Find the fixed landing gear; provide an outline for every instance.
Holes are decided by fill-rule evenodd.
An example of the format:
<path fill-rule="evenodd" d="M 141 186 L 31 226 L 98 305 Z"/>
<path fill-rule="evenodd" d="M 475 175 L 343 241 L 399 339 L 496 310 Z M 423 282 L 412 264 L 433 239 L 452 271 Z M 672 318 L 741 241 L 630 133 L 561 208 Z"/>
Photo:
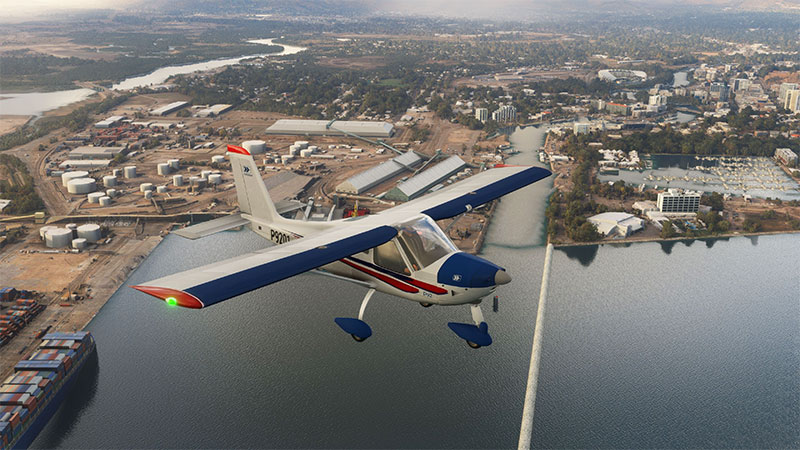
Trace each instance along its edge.
<path fill-rule="evenodd" d="M 488 332 L 488 325 L 485 321 L 479 303 L 470 305 L 473 320 L 476 325 L 452 322 L 448 323 L 448 327 L 461 338 L 464 339 L 471 348 L 476 349 L 492 344 L 492 339 Z"/>
<path fill-rule="evenodd" d="M 373 294 L 375 293 L 375 289 L 369 289 L 369 290 L 362 301 L 358 317 L 358 319 L 352 318 L 335 318 L 335 323 L 344 331 L 352 336 L 355 341 L 359 342 L 363 342 L 372 335 L 372 331 L 368 324 L 362 320 L 363 318 L 366 307 Z"/>
<path fill-rule="evenodd" d="M 420 305 L 425 308 L 427 308 L 433 306 L 433 305 L 434 304 L 430 303 L 421 302 Z"/>

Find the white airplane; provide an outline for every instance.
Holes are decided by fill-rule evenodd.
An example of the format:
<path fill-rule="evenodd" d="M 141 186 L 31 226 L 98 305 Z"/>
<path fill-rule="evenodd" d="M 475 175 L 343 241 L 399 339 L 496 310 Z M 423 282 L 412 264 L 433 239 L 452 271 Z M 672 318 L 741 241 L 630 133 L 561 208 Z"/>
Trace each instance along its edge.
<path fill-rule="evenodd" d="M 464 214 L 479 206 L 551 175 L 549 170 L 537 167 L 500 165 L 443 189 L 373 215 L 323 222 L 292 220 L 278 214 L 251 154 L 241 147 L 227 146 L 236 186 L 240 213 L 177 230 L 175 234 L 194 239 L 244 225 L 278 245 L 158 279 L 145 284 L 131 287 L 163 300 L 168 304 L 189 308 L 203 308 L 307 271 L 312 271 L 367 287 L 357 318 L 336 318 L 335 322 L 358 342 L 372 336 L 372 330 L 363 319 L 366 306 L 375 291 L 418 302 L 423 306 L 469 304 L 474 324 L 449 322 L 448 326 L 473 348 L 490 345 L 492 340 L 480 308 L 481 300 L 494 292 L 497 286 L 510 282 L 511 278 L 503 268 L 485 259 L 460 251 L 434 221 Z"/>

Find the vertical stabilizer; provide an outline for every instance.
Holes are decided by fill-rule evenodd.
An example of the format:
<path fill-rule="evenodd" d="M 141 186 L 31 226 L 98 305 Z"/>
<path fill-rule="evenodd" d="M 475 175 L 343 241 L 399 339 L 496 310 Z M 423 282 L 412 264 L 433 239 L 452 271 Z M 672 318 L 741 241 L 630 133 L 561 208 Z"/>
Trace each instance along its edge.
<path fill-rule="evenodd" d="M 270 222 L 278 221 L 279 216 L 252 156 L 246 149 L 228 144 L 227 148 L 236 187 L 239 206 L 242 213 Z"/>

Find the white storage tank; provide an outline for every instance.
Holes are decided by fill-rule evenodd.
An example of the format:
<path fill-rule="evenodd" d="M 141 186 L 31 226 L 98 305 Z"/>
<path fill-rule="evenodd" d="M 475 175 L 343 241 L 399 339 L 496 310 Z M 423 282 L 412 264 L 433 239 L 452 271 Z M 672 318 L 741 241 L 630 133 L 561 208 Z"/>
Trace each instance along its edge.
<path fill-rule="evenodd" d="M 224 163 L 225 161 L 225 156 L 221 155 L 213 155 L 211 159 L 212 163 Z"/>
<path fill-rule="evenodd" d="M 151 191 L 155 188 L 154 187 L 153 183 L 141 183 L 140 186 L 140 192 Z"/>
<path fill-rule="evenodd" d="M 319 147 L 314 145 L 311 145 L 307 148 L 313 152 L 315 152 L 319 150 Z"/>
<path fill-rule="evenodd" d="M 96 181 L 92 178 L 76 178 L 78 179 L 73 179 L 68 182 L 67 187 L 68 192 L 72 194 L 87 194 L 96 190 Z"/>
<path fill-rule="evenodd" d="M 98 241 L 102 238 L 101 229 L 99 225 L 95 224 L 85 224 L 80 226 L 79 226 L 77 230 L 78 234 L 78 238 L 84 238 L 89 242 L 94 243 Z"/>
<path fill-rule="evenodd" d="M 265 141 L 261 140 L 250 140 L 242 143 L 242 147 L 248 151 L 252 155 L 262 154 L 266 152 L 266 145 Z"/>
<path fill-rule="evenodd" d="M 77 237 L 77 229 L 78 225 L 74 223 L 70 223 L 65 225 L 65 228 L 69 229 L 72 232 L 73 238 Z"/>
<path fill-rule="evenodd" d="M 294 156 L 298 155 L 299 153 L 302 149 L 300 146 L 295 144 L 296 145 L 291 145 L 289 148 L 289 155 Z"/>
<path fill-rule="evenodd" d="M 127 179 L 135 178 L 137 176 L 136 171 L 136 166 L 126 166 L 124 169 L 124 177 Z"/>
<path fill-rule="evenodd" d="M 45 241 L 45 237 L 48 231 L 59 228 L 55 226 L 44 226 L 39 229 L 40 238 Z"/>
<path fill-rule="evenodd" d="M 62 183 L 63 187 L 67 187 L 70 180 L 82 178 L 87 178 L 89 175 L 89 173 L 85 171 L 73 171 L 71 172 L 65 172 L 61 175 Z"/>
<path fill-rule="evenodd" d="M 111 204 L 111 197 L 107 196 L 103 196 L 99 198 L 99 202 L 100 206 L 110 206 Z"/>
<path fill-rule="evenodd" d="M 168 163 L 161 163 L 157 164 L 157 171 L 158 175 L 167 176 L 170 172 L 170 167 Z"/>
<path fill-rule="evenodd" d="M 148 191 L 144 191 L 144 198 L 148 200 L 153 198 L 153 191 L 151 190 L 146 190 Z"/>
<path fill-rule="evenodd" d="M 111 198 L 117 197 L 116 196 L 117 194 L 117 190 L 115 189 L 109 189 L 107 190 L 106 191 L 106 195 Z"/>
<path fill-rule="evenodd" d="M 202 170 L 201 173 L 200 178 L 206 180 L 209 178 L 207 177 L 213 173 L 213 171 L 209 170 Z"/>
<path fill-rule="evenodd" d="M 166 193 L 167 191 L 167 187 L 165 186 L 157 186 L 156 188 L 156 192 L 159 193 Z"/>
<path fill-rule="evenodd" d="M 174 175 L 173 178 L 173 185 L 177 187 L 183 186 L 184 181 L 183 179 L 183 175 Z"/>
<path fill-rule="evenodd" d="M 48 230 L 45 236 L 45 242 L 47 247 L 52 248 L 61 248 L 70 246 L 72 239 L 72 231 L 68 229 L 64 228 L 57 228 Z"/>
<path fill-rule="evenodd" d="M 77 238 L 72 240 L 71 244 L 73 249 L 85 249 L 87 246 L 87 240 L 83 238 Z"/>
<path fill-rule="evenodd" d="M 105 193 L 101 192 L 95 192 L 88 194 L 88 202 L 91 203 L 99 203 L 99 199 L 102 197 L 106 196 Z"/>
<path fill-rule="evenodd" d="M 179 170 L 180 160 L 178 159 L 171 159 L 167 161 L 167 162 L 171 170 Z"/>
<path fill-rule="evenodd" d="M 314 152 L 310 149 L 305 149 L 300 151 L 300 156 L 304 158 L 306 158 L 310 157 L 313 153 Z"/>
<path fill-rule="evenodd" d="M 117 178 L 112 175 L 108 175 L 103 177 L 103 183 L 105 187 L 112 187 L 117 185 Z"/>
<path fill-rule="evenodd" d="M 213 185 L 217 185 L 222 184 L 222 175 L 220 174 L 213 174 L 209 175 L 208 180 L 209 184 Z"/>
<path fill-rule="evenodd" d="M 122 176 L 122 169 L 113 169 L 112 174 L 112 175 L 118 179 Z"/>
<path fill-rule="evenodd" d="M 307 141 L 296 141 L 293 143 L 301 148 L 299 149 L 304 149 L 308 147 L 309 146 L 309 142 Z"/>
<path fill-rule="evenodd" d="M 282 155 L 281 157 L 281 161 L 283 164 L 287 164 L 293 160 L 294 158 L 294 156 L 290 155 Z"/>

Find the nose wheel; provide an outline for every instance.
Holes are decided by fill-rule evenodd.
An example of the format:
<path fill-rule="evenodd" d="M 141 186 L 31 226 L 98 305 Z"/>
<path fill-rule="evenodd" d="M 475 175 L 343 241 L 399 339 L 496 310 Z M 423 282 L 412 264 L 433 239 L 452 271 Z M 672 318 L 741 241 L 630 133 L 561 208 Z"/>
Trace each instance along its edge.
<path fill-rule="evenodd" d="M 362 320 L 363 318 L 366 307 L 371 297 L 374 293 L 376 289 L 370 289 L 367 293 L 362 301 L 358 317 L 358 319 L 352 318 L 345 318 L 341 317 L 333 319 L 335 322 L 342 330 L 351 335 L 354 340 L 358 342 L 363 342 L 373 334 L 370 326 Z"/>
<path fill-rule="evenodd" d="M 448 323 L 448 327 L 468 344 L 471 348 L 476 349 L 492 344 L 492 339 L 488 332 L 488 325 L 485 321 L 479 304 L 472 304 L 470 306 L 474 324 L 470 324 L 453 322 Z"/>

